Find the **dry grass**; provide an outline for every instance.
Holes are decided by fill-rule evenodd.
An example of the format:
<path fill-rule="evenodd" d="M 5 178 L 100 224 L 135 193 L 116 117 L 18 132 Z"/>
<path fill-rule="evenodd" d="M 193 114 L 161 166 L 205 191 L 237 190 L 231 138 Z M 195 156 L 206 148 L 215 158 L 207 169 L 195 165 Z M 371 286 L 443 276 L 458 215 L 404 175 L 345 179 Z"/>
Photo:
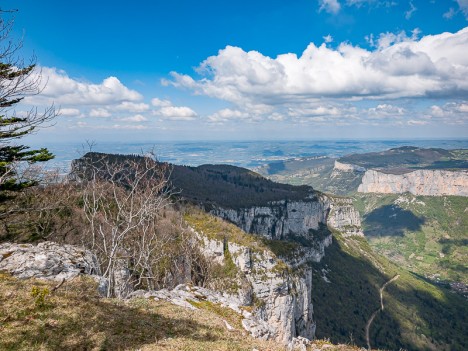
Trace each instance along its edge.
<path fill-rule="evenodd" d="M 261 252 L 268 249 L 258 237 L 247 233 L 233 224 L 214 216 L 192 206 L 187 212 L 184 217 L 184 219 L 188 225 L 192 227 L 197 231 L 202 233 L 208 238 L 220 241 L 226 239 L 231 242 L 250 248 L 254 251 Z"/>
<path fill-rule="evenodd" d="M 284 350 L 280 345 L 251 338 L 232 319 L 232 315 L 214 306 L 194 311 L 172 305 L 166 302 L 158 302 L 141 299 L 123 301 L 101 298 L 97 295 L 95 283 L 88 278 L 78 278 L 65 284 L 55 292 L 46 294 L 43 304 L 37 302 L 37 297 L 32 296 L 31 291 L 48 289 L 50 292 L 54 284 L 36 280 L 18 280 L 0 273 L 0 350 L 250 350 Z M 237 329 L 230 332 L 225 328 L 224 318 Z"/>
<path fill-rule="evenodd" d="M 252 338 L 242 329 L 240 316 L 228 309 L 207 302 L 193 303 L 200 309 L 195 311 L 173 305 L 167 302 L 140 299 L 126 300 L 108 299 L 99 297 L 96 290 L 96 283 L 88 277 L 80 277 L 66 283 L 56 291 L 51 292 L 55 284 L 39 280 L 18 280 L 7 274 L 0 274 L 0 350 L 36 350 L 40 351 L 59 350 L 139 350 L 143 351 L 162 350 L 249 350 L 269 351 L 286 350 L 283 346 L 271 341 L 265 341 Z M 337 346 L 324 341 L 315 341 L 311 350 L 319 349 L 349 351 L 359 349 L 345 345 Z M 235 331 L 227 331 L 224 320 L 234 327 Z"/>

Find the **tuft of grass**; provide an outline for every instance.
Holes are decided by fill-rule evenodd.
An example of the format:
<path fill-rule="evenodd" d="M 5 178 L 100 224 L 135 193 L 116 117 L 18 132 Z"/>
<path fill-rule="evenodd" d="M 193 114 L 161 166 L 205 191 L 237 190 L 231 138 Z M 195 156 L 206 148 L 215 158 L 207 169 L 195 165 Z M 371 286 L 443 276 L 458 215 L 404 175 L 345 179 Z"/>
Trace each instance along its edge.
<path fill-rule="evenodd" d="M 36 308 L 44 308 L 46 305 L 46 298 L 50 293 L 50 291 L 48 287 L 40 288 L 42 287 L 37 286 L 33 286 L 31 289 L 31 295 L 34 300 L 34 305 L 35 303 Z"/>
<path fill-rule="evenodd" d="M 193 306 L 198 308 L 204 310 L 212 312 L 223 319 L 227 321 L 230 325 L 239 330 L 243 328 L 241 323 L 242 319 L 242 316 L 229 308 L 223 307 L 221 305 L 213 303 L 209 301 L 189 301 Z"/>

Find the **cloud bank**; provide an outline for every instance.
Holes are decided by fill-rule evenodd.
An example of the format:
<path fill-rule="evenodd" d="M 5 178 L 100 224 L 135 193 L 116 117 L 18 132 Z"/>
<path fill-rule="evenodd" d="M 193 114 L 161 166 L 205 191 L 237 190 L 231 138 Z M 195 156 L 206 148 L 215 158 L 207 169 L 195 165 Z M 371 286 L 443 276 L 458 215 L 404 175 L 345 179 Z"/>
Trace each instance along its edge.
<path fill-rule="evenodd" d="M 71 77 L 64 71 L 56 68 L 40 67 L 36 74 L 41 75 L 41 79 L 46 82 L 41 94 L 26 97 L 23 102 L 25 107 L 30 106 L 46 107 L 52 104 L 59 107 L 60 117 L 69 119 L 67 125 L 71 128 L 116 129 L 146 129 L 162 121 L 188 121 L 197 118 L 198 114 L 188 106 L 173 106 L 172 101 L 155 98 L 151 99 L 151 104 L 144 102 L 144 96 L 137 91 L 127 87 L 116 77 L 110 76 L 98 83 L 83 81 Z"/>
<path fill-rule="evenodd" d="M 446 97 L 468 95 L 468 54 L 468 27 L 456 33 L 445 33 L 425 36 L 419 40 L 405 36 L 396 37 L 390 34 L 381 36 L 379 47 L 373 51 L 368 50 L 343 42 L 335 49 L 323 44 L 319 46 L 311 43 L 300 56 L 290 53 L 271 58 L 256 51 L 247 52 L 238 47 L 228 46 L 201 63 L 197 71 L 203 76 L 198 79 L 175 72 L 171 73 L 173 86 L 192 89 L 197 93 L 206 95 L 241 105 L 261 103 L 271 105 L 293 101 L 309 101 L 313 99 L 329 98 L 349 100 L 366 99 L 388 99 L 426 97 Z M 389 42 L 384 46 L 385 38 Z"/>

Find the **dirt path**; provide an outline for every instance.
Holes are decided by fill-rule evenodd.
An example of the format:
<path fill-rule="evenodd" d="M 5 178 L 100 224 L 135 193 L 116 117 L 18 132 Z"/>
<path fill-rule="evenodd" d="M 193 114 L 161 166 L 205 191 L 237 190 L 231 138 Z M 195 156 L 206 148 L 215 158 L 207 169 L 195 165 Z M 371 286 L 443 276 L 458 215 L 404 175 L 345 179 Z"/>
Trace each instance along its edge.
<path fill-rule="evenodd" d="M 380 289 L 380 302 L 381 306 L 373 312 L 366 325 L 365 329 L 366 333 L 366 337 L 368 350 L 371 350 L 370 339 L 370 338 L 369 334 L 371 325 L 373 321 L 379 312 L 384 310 L 383 293 L 383 292 L 387 286 L 388 285 L 399 278 L 398 274 L 391 279 L 384 283 Z"/>

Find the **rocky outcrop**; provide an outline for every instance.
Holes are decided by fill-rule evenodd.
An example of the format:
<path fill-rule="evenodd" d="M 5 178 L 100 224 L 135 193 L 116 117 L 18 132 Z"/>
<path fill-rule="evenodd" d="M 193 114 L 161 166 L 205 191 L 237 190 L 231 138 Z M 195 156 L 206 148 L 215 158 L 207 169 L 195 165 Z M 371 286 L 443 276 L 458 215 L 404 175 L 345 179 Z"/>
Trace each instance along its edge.
<path fill-rule="evenodd" d="M 271 202 L 268 206 L 264 206 L 236 209 L 224 209 L 219 207 L 212 210 L 213 214 L 235 224 L 248 233 L 260 235 L 277 240 L 301 238 L 310 241 L 323 241 L 322 237 L 317 233 L 323 225 L 328 225 L 346 235 L 362 235 L 360 218 L 359 214 L 354 208 L 350 199 L 332 197 L 321 194 L 320 196 L 302 201 L 281 201 Z"/>
<path fill-rule="evenodd" d="M 468 196 L 468 171 L 427 170 L 417 170 L 412 172 L 401 174 L 390 174 L 375 170 L 367 170 L 364 175 L 361 184 L 358 189 L 359 192 L 368 193 L 389 193 L 393 194 L 409 192 L 415 195 L 421 195 L 436 196 L 447 195 Z"/>
<path fill-rule="evenodd" d="M 30 278 L 40 278 L 54 280 L 71 279 L 81 274 L 94 275 L 100 275 L 100 270 L 96 258 L 89 250 L 70 245 L 62 245 L 52 242 L 43 242 L 36 245 L 8 243 L 0 244 L 0 270 L 8 272 L 14 276 L 21 279 Z"/>
<path fill-rule="evenodd" d="M 338 231 L 342 233 L 344 237 L 355 235 L 360 236 L 364 236 L 362 229 L 360 217 L 359 212 L 355 208 L 353 204 L 351 199 L 347 198 L 334 198 L 330 203 L 330 210 L 327 219 L 327 224 L 330 228 Z"/>
<path fill-rule="evenodd" d="M 333 177 L 333 173 L 336 171 L 345 172 L 365 172 L 366 170 L 366 168 L 356 165 L 352 164 L 342 163 L 338 161 L 335 161 L 334 166 L 334 168 L 331 176 Z"/>
<path fill-rule="evenodd" d="M 242 324 L 243 328 L 251 332 L 254 337 L 263 338 L 273 331 L 269 325 L 264 321 L 258 318 L 258 316 L 248 311 L 243 305 L 241 301 L 232 296 L 201 287 L 184 284 L 181 284 L 171 290 L 163 289 L 155 291 L 138 290 L 130 294 L 129 298 L 143 298 L 158 301 L 162 300 L 167 301 L 175 305 L 194 310 L 198 310 L 197 304 L 208 302 L 220 305 L 222 307 L 231 309 L 242 316 Z M 289 350 L 306 350 L 306 346 L 312 344 L 309 339 L 299 336 L 291 339 L 287 344 Z M 235 327 L 231 326 L 228 322 L 224 321 L 226 328 L 230 331 L 235 330 Z"/>
<path fill-rule="evenodd" d="M 311 295 L 312 287 L 312 270 L 310 266 L 304 265 L 302 261 L 280 259 L 276 257 L 268 250 L 262 250 L 246 247 L 232 242 L 226 243 L 208 238 L 201 233 L 195 233 L 200 239 L 203 254 L 209 259 L 224 265 L 225 249 L 228 250 L 234 263 L 239 270 L 239 278 L 247 282 L 250 288 L 246 288 L 244 282 L 239 282 L 239 288 L 237 292 L 230 292 L 234 296 L 227 299 L 237 303 L 254 306 L 251 318 L 245 318 L 242 323 L 245 329 L 249 331 L 252 336 L 265 339 L 274 339 L 284 344 L 290 343 L 295 337 L 300 336 L 310 339 L 314 337 L 315 331 L 315 323 L 313 317 L 313 308 Z"/>
<path fill-rule="evenodd" d="M 197 310 L 196 303 L 207 301 L 235 311 L 242 316 L 242 326 L 254 336 L 254 337 L 268 339 L 274 331 L 266 322 L 260 319 L 254 314 L 248 311 L 242 301 L 235 296 L 201 287 L 184 284 L 180 284 L 172 290 L 164 289 L 153 291 L 138 290 L 130 294 L 128 298 L 144 298 L 157 300 L 165 300 L 175 305 L 194 310 Z"/>
<path fill-rule="evenodd" d="M 34 278 L 61 281 L 72 279 L 80 275 L 88 275 L 94 278 L 99 284 L 98 288 L 100 295 L 107 296 L 109 287 L 108 280 L 101 276 L 101 271 L 96 256 L 89 250 L 79 247 L 71 245 L 63 245 L 53 242 L 43 242 L 36 245 L 30 244 L 5 243 L 0 245 L 0 271 L 4 271 L 20 279 Z M 113 284 L 111 288 L 113 295 L 119 298 L 125 298 L 129 293 L 133 291 L 133 287 L 129 282 L 129 270 L 125 263 L 122 261 L 117 263 L 117 268 L 113 278 Z"/>

